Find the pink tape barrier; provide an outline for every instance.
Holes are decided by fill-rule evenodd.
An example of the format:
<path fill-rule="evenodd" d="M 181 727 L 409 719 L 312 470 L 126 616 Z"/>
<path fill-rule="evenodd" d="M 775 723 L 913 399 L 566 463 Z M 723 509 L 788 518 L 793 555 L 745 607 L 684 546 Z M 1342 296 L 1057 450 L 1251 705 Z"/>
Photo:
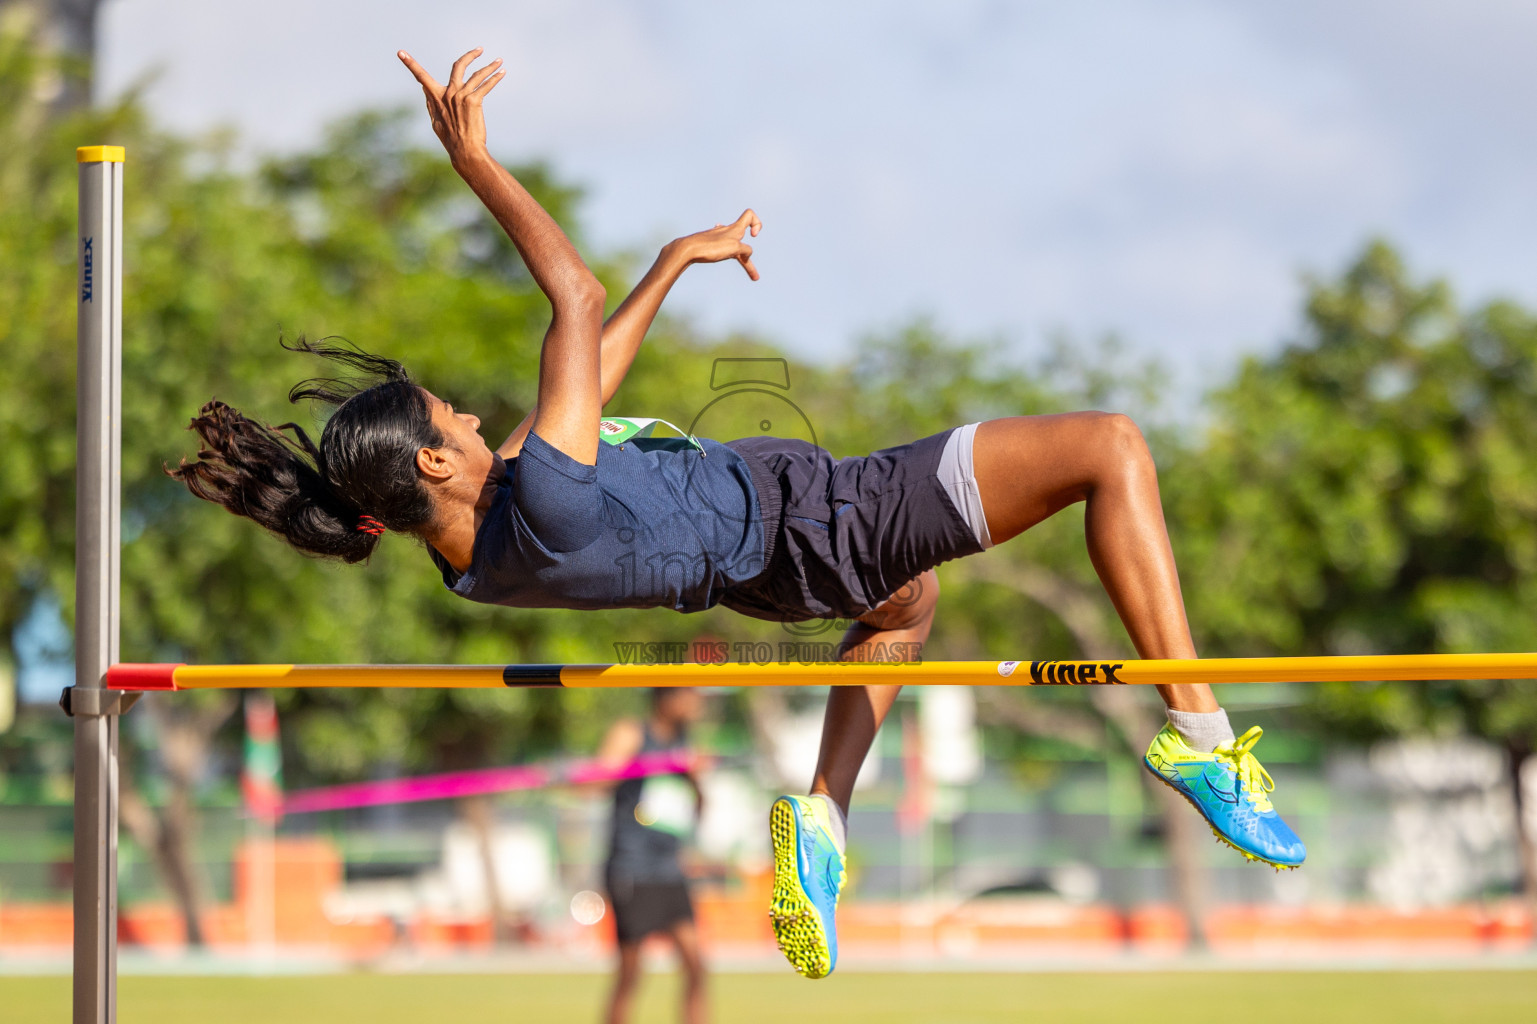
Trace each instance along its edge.
<path fill-rule="evenodd" d="M 512 766 L 342 785 L 297 791 L 286 796 L 281 805 L 282 814 L 313 813 L 531 789 L 563 784 L 572 785 L 597 783 L 688 771 L 694 759 L 682 752 L 648 753 L 617 769 L 595 759 L 548 765 Z"/>

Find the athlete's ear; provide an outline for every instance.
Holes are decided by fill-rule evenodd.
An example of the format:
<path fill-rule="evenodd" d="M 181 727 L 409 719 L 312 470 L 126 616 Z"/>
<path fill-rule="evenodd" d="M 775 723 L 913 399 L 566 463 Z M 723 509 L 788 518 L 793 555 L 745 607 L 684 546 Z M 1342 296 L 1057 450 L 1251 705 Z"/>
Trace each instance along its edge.
<path fill-rule="evenodd" d="M 445 482 L 455 475 L 458 467 L 448 457 L 448 449 L 442 448 L 421 447 L 417 452 L 416 463 L 419 472 L 431 482 L 440 483 Z"/>

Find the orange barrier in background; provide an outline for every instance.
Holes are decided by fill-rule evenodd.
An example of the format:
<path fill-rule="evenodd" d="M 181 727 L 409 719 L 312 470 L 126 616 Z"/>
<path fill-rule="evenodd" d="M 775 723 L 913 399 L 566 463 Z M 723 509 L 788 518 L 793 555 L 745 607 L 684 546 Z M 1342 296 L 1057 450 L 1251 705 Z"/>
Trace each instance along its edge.
<path fill-rule="evenodd" d="M 1145 905 L 1126 911 L 1104 904 L 1076 906 L 1055 900 L 1023 897 L 953 903 L 916 901 L 901 904 L 850 900 L 839 909 L 839 937 L 843 950 L 873 957 L 918 953 L 943 956 L 1097 956 L 1132 951 L 1173 954 L 1187 949 L 1189 938 L 1183 917 L 1170 905 Z M 1226 906 L 1214 908 L 1203 921 L 1210 950 L 1218 953 L 1352 951 L 1426 955 L 1528 949 L 1536 938 L 1531 913 L 1517 900 L 1481 906 L 1458 906 L 1401 913 L 1378 906 Z M 404 923 L 382 917 L 338 922 L 325 916 L 325 898 L 343 885 L 343 865 L 337 849 L 322 839 L 282 839 L 270 849 L 277 901 L 268 918 L 278 948 L 321 950 L 344 958 L 364 960 L 405 948 L 421 953 L 493 949 L 493 928 L 488 915 L 443 920 L 424 913 Z M 696 891 L 696 914 L 703 944 L 712 951 L 772 954 L 773 943 L 766 912 L 770 878 L 766 873 L 745 876 L 728 891 L 702 884 Z M 252 872 L 266 869 L 249 844 L 240 844 L 234 864 L 234 902 L 206 907 L 200 918 L 208 946 L 223 951 L 249 948 L 252 893 L 262 891 Z M 71 944 L 72 920 L 70 904 L 22 904 L 0 903 L 0 949 L 63 950 Z M 179 912 L 167 903 L 123 906 L 118 921 L 122 943 L 169 950 L 185 945 L 185 927 Z M 595 925 L 548 937 L 549 948 L 560 949 L 576 937 L 584 951 L 601 952 L 613 947 L 612 924 L 606 919 Z"/>
<path fill-rule="evenodd" d="M 1187 947 L 1188 935 L 1182 918 L 1173 907 L 1152 904 L 1123 912 L 1107 905 L 1022 907 L 1003 902 L 975 904 L 939 914 L 900 904 L 852 902 L 839 909 L 839 936 L 844 949 L 876 955 L 921 947 L 952 955 L 1005 955 L 1014 951 L 1048 952 L 1056 956 L 1134 951 L 1178 953 Z M 1299 909 L 1239 906 L 1215 907 L 1206 918 L 1209 946 L 1215 952 L 1340 950 L 1357 949 L 1401 953 L 1500 951 L 1530 948 L 1535 938 L 1531 916 L 1512 901 L 1488 907 L 1460 906 L 1400 913 L 1366 905 Z M 405 940 L 417 951 L 491 950 L 492 928 L 489 918 L 445 920 L 423 915 L 410 923 L 404 936 L 386 919 L 278 927 L 279 947 L 323 948 L 341 956 L 364 958 L 385 954 Z M 695 898 L 702 943 L 711 950 L 773 949 L 763 901 L 704 893 Z M 68 949 L 72 932 L 71 906 L 64 903 L 0 905 L 0 950 Z M 169 904 L 130 905 L 120 913 L 119 935 L 124 944 L 171 950 L 185 945 L 181 917 Z M 228 903 L 205 909 L 202 922 L 210 946 L 219 950 L 245 949 L 248 939 L 245 909 Z M 593 927 L 592 946 L 611 948 L 612 936 L 606 922 Z"/>

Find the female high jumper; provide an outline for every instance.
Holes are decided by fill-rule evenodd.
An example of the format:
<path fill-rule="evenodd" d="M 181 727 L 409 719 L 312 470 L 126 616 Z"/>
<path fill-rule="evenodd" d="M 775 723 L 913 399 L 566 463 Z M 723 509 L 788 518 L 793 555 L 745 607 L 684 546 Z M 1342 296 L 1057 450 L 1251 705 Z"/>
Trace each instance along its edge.
<path fill-rule="evenodd" d="M 479 48 L 460 57 L 442 86 L 405 51 L 397 55 L 422 85 L 431 121 L 455 168 L 510 237 L 553 310 L 540 356 L 536 405 L 494 452 L 479 435 L 480 421 L 414 383 L 399 363 L 349 348 L 299 342 L 299 348 L 343 362 L 354 375 L 347 381 L 307 381 L 290 391 L 290 400 L 318 399 L 336 406 L 316 446 L 298 426 L 264 427 L 215 400 L 191 424 L 204 443 L 197 457 L 170 471 L 195 494 L 255 521 L 305 553 L 354 563 L 366 560 L 388 530 L 420 539 L 452 593 L 472 601 L 528 608 L 666 607 L 689 613 L 718 605 L 776 622 L 838 617 L 854 620 L 841 648 L 849 660 L 875 660 L 917 652 L 931 629 L 939 592 L 933 567 L 1007 541 L 1066 507 L 1083 501 L 1088 555 L 1138 654 L 1144 658 L 1196 658 L 1149 449 L 1131 419 L 1097 412 L 1003 418 L 959 427 L 865 456 L 838 459 L 804 441 L 761 437 L 683 446 L 599 442 L 601 409 L 619 387 L 668 291 L 689 265 L 735 260 L 757 281 L 748 243 L 762 225 L 750 209 L 733 223 L 676 239 L 605 322 L 605 291 L 556 223 L 487 151 L 482 102 L 505 74 L 498 60 L 471 72 Z M 776 799 L 769 818 L 776 861 L 771 916 L 780 947 L 796 970 L 814 979 L 828 975 L 836 964 L 835 908 L 843 882 L 846 818 L 855 777 L 899 686 L 833 687 L 810 794 Z M 1146 752 L 1145 767 L 1192 803 L 1220 838 L 1251 860 L 1292 868 L 1304 861 L 1305 847 L 1270 804 L 1272 782 L 1252 752 L 1258 727 L 1238 739 L 1207 685 L 1158 686 L 1169 718 Z M 638 576 L 615 568 L 652 558 L 688 570 Z"/>

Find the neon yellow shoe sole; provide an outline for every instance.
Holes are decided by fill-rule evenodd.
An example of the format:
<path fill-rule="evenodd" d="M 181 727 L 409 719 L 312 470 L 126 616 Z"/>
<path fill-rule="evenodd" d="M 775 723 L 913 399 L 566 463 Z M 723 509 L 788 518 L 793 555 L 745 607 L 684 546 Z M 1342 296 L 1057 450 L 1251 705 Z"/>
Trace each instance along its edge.
<path fill-rule="evenodd" d="M 825 829 L 818 823 L 813 800 L 797 797 L 781 797 L 774 803 L 769 820 L 774 854 L 774 881 L 770 910 L 771 925 L 781 952 L 798 973 L 814 980 L 830 975 L 837 961 L 837 945 L 834 914 L 844 877 L 843 858 Z"/>

